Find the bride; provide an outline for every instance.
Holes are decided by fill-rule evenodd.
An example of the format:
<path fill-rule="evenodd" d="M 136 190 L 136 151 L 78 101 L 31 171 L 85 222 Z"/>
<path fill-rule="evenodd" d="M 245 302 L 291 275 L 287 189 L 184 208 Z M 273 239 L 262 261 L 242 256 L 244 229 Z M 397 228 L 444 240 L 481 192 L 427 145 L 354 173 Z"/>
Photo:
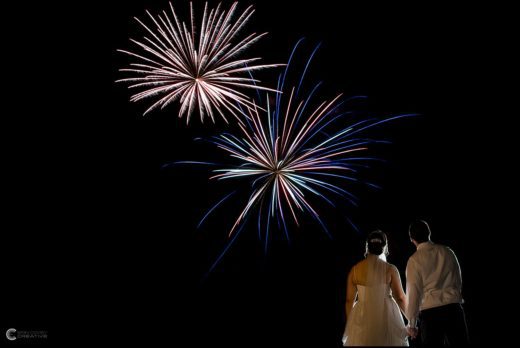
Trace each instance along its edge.
<path fill-rule="evenodd" d="M 347 297 L 346 308 L 347 322 L 343 340 L 344 346 L 408 346 L 407 333 L 403 318 L 399 309 L 405 314 L 406 298 L 402 286 L 399 273 L 395 266 L 385 261 L 388 253 L 386 234 L 378 230 L 369 235 L 366 244 L 366 258 L 355 265 L 349 273 L 347 283 Z"/>

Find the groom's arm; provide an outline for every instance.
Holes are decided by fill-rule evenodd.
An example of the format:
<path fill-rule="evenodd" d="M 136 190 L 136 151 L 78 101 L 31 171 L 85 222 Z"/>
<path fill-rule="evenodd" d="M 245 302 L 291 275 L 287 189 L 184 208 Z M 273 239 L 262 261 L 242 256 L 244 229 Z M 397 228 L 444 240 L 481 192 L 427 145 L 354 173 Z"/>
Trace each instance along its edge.
<path fill-rule="evenodd" d="M 419 314 L 421 301 L 422 301 L 422 279 L 418 271 L 418 265 L 413 259 L 409 259 L 406 269 L 406 293 L 408 305 L 407 310 L 407 317 L 409 321 L 409 326 L 413 328 L 417 327 L 417 319 Z"/>

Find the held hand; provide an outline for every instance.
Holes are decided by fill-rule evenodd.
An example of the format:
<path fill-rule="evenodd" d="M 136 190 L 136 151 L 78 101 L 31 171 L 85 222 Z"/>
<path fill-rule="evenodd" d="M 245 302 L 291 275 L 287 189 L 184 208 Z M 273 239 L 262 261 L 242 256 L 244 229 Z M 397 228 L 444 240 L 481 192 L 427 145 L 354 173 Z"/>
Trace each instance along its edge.
<path fill-rule="evenodd" d="M 407 331 L 409 336 L 413 339 L 415 339 L 417 337 L 418 333 L 418 328 L 415 327 L 413 328 L 409 326 L 407 326 Z"/>

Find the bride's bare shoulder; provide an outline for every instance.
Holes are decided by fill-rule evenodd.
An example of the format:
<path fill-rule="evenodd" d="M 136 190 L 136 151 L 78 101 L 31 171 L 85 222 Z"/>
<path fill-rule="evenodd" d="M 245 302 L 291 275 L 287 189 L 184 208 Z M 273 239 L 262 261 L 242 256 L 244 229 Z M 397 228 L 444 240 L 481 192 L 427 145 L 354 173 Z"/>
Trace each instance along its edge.
<path fill-rule="evenodd" d="M 391 263 L 387 263 L 387 272 L 394 273 L 399 272 L 397 267 L 393 264 Z"/>
<path fill-rule="evenodd" d="M 355 264 L 354 267 L 362 267 L 366 266 L 367 262 L 367 261 L 368 260 L 364 259 L 360 261 Z"/>
<path fill-rule="evenodd" d="M 368 260 L 364 259 L 355 264 L 352 268 L 353 269 L 355 268 L 357 273 L 361 273 L 366 271 L 367 267 L 367 261 Z"/>

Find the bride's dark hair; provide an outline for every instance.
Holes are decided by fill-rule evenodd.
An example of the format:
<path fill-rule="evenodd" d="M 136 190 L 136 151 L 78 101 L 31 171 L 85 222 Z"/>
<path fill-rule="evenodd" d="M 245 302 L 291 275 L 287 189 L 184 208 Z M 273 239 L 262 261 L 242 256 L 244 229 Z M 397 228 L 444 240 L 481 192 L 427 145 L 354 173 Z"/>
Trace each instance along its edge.
<path fill-rule="evenodd" d="M 384 252 L 386 256 L 389 254 L 387 246 L 387 237 L 385 233 L 380 230 L 375 230 L 369 234 L 367 238 L 366 245 L 365 258 L 369 254 L 380 255 Z"/>

